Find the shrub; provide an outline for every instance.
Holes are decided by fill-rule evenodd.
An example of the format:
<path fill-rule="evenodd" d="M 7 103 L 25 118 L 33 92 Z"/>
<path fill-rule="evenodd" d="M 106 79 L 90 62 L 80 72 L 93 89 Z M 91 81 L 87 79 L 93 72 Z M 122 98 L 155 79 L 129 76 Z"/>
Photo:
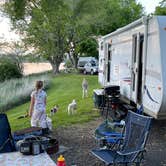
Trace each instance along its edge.
<path fill-rule="evenodd" d="M 9 59 L 3 58 L 1 59 L 0 60 L 0 82 L 13 78 L 18 78 L 22 77 L 22 74 L 17 64 L 15 63 L 13 63 L 15 62 Z"/>
<path fill-rule="evenodd" d="M 65 65 L 66 68 L 73 68 L 73 65 L 70 60 L 66 60 Z"/>
<path fill-rule="evenodd" d="M 49 84 L 49 82 L 50 78 L 49 78 L 48 74 L 44 73 L 46 74 L 40 74 L 27 76 L 20 78 L 7 80 L 1 83 L 0 84 L 0 112 L 3 112 L 14 106 L 25 103 L 26 101 L 30 99 L 30 94 L 34 88 L 35 84 L 35 83 L 37 80 L 41 80 L 44 81 L 44 89 L 48 88 Z"/>

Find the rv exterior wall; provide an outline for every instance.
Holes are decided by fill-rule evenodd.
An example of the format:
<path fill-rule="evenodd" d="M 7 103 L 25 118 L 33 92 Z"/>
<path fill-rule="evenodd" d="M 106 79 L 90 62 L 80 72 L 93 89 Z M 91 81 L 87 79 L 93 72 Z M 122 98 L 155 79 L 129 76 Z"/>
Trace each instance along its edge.
<path fill-rule="evenodd" d="M 143 97 L 143 104 L 146 109 L 145 111 L 156 118 L 159 112 L 161 106 L 162 100 L 162 91 L 158 89 L 158 87 L 162 87 L 161 67 L 161 63 L 160 44 L 160 40 L 159 36 L 160 30 L 158 22 L 157 17 L 152 18 L 154 19 L 149 20 L 148 29 L 147 51 L 146 64 L 146 75 L 144 89 L 145 89 Z"/>
<path fill-rule="evenodd" d="M 158 17 L 146 18 L 140 19 L 130 24 L 123 28 L 121 28 L 116 31 L 101 38 L 99 44 L 99 81 L 103 86 L 110 85 L 119 85 L 121 89 L 121 95 L 129 101 L 133 101 L 138 105 L 143 104 L 145 112 L 149 115 L 155 118 L 166 118 L 166 85 L 165 81 L 166 77 L 166 65 L 163 63 L 166 62 L 166 56 L 164 56 L 166 52 L 166 47 L 164 47 L 166 40 L 166 25 L 164 24 L 166 21 L 166 16 L 161 17 L 163 18 Z"/>
<path fill-rule="evenodd" d="M 162 101 L 160 109 L 157 115 L 158 117 L 156 118 L 162 119 L 166 119 L 166 64 L 165 66 L 166 60 L 166 43 L 165 45 L 166 41 L 166 16 L 158 16 L 157 19 L 159 31 L 159 40 L 160 46 L 159 44 L 160 50 L 160 59 L 161 57 L 160 61 L 161 73 L 160 72 L 162 83 L 162 87 L 158 86 L 158 89 L 161 91 L 162 95 L 162 99 L 161 99 Z"/>

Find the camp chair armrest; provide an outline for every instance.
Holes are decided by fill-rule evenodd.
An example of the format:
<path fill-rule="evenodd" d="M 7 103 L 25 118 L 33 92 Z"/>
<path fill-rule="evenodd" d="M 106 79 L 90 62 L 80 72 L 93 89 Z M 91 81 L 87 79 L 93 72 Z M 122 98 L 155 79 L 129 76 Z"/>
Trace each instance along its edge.
<path fill-rule="evenodd" d="M 125 125 L 125 123 L 117 122 L 108 122 L 107 121 L 108 125 L 113 126 L 119 126 L 124 127 Z"/>
<path fill-rule="evenodd" d="M 124 137 L 118 138 L 116 138 L 112 136 L 102 136 L 104 137 L 96 138 L 97 139 L 102 140 L 109 139 L 113 139 L 117 141 L 115 141 L 116 145 L 119 141 L 123 141 L 124 139 Z"/>
<path fill-rule="evenodd" d="M 118 155 L 120 155 L 124 157 L 124 161 L 125 159 L 128 155 L 135 154 L 135 156 L 132 160 L 132 162 L 136 160 L 137 156 L 141 153 L 145 152 L 147 150 L 143 149 L 141 149 L 139 150 L 127 153 L 122 153 L 119 151 L 118 150 L 115 156 L 114 155 L 113 163 L 116 163 L 116 159 L 118 158 Z"/>
<path fill-rule="evenodd" d="M 141 148 L 143 149 L 139 149 L 139 150 L 126 153 L 125 153 L 118 151 L 116 152 L 120 155 L 125 155 L 123 156 L 128 155 L 130 155 L 136 153 L 145 152 L 146 151 L 145 148 Z"/>

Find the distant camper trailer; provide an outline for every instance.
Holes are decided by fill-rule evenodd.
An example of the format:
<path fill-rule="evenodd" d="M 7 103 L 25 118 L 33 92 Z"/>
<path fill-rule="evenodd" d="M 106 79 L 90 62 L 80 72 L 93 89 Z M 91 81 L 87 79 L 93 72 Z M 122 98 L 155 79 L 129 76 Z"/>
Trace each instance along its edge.
<path fill-rule="evenodd" d="M 144 17 L 138 20 L 107 35 L 100 38 L 99 41 L 99 81 L 102 86 L 115 85 L 119 85 L 121 93 L 122 99 L 127 102 L 131 103 L 131 102 L 138 106 L 143 104 L 144 112 L 147 114 L 157 119 L 166 119 L 166 16 L 155 16 L 151 17 Z"/>

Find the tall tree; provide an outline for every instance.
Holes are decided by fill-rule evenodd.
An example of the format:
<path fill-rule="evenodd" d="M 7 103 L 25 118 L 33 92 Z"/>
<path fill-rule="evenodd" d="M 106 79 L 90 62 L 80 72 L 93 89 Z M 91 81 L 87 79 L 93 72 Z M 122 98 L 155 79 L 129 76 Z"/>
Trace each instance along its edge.
<path fill-rule="evenodd" d="M 29 0 L 14 0 L 8 2 L 6 6 L 6 11 L 11 17 L 13 21 L 13 25 L 19 29 L 26 38 L 27 43 L 35 47 L 38 52 L 45 57 L 50 61 L 54 69 L 54 73 L 58 73 L 58 67 L 63 58 L 64 53 L 66 48 L 71 58 L 70 58 L 75 67 L 77 66 L 77 61 L 80 54 L 80 45 L 83 41 L 95 36 L 100 35 L 104 35 L 113 31 L 118 28 L 127 24 L 141 17 L 143 13 L 143 9 L 141 5 L 136 3 L 136 0 L 94 0 Z"/>
<path fill-rule="evenodd" d="M 66 37 L 67 33 L 68 7 L 64 4 L 63 0 L 30 0 L 28 1 L 24 0 L 24 2 L 22 6 L 20 6 L 19 1 L 21 0 L 15 0 L 13 1 L 15 2 L 11 1 L 6 4 L 6 10 L 10 15 L 16 28 L 23 32 L 24 30 L 25 40 L 26 44 L 30 45 L 36 49 L 37 53 L 45 57 L 51 64 L 53 68 L 53 71 L 55 74 L 59 72 L 59 66 L 63 59 L 64 54 L 66 49 L 66 44 L 67 39 Z M 22 12 L 18 12 L 19 10 L 20 8 Z"/>
<path fill-rule="evenodd" d="M 80 44 L 90 36 L 92 35 L 91 26 L 94 22 L 94 17 L 96 12 L 97 14 L 97 8 L 102 1 L 100 0 L 95 0 L 91 1 L 87 0 L 66 0 L 66 2 L 70 8 L 70 13 L 69 17 L 70 21 L 68 32 L 68 46 L 69 44 L 68 51 L 69 55 L 71 60 L 75 67 L 77 67 L 78 55 L 79 57 L 80 51 Z"/>

